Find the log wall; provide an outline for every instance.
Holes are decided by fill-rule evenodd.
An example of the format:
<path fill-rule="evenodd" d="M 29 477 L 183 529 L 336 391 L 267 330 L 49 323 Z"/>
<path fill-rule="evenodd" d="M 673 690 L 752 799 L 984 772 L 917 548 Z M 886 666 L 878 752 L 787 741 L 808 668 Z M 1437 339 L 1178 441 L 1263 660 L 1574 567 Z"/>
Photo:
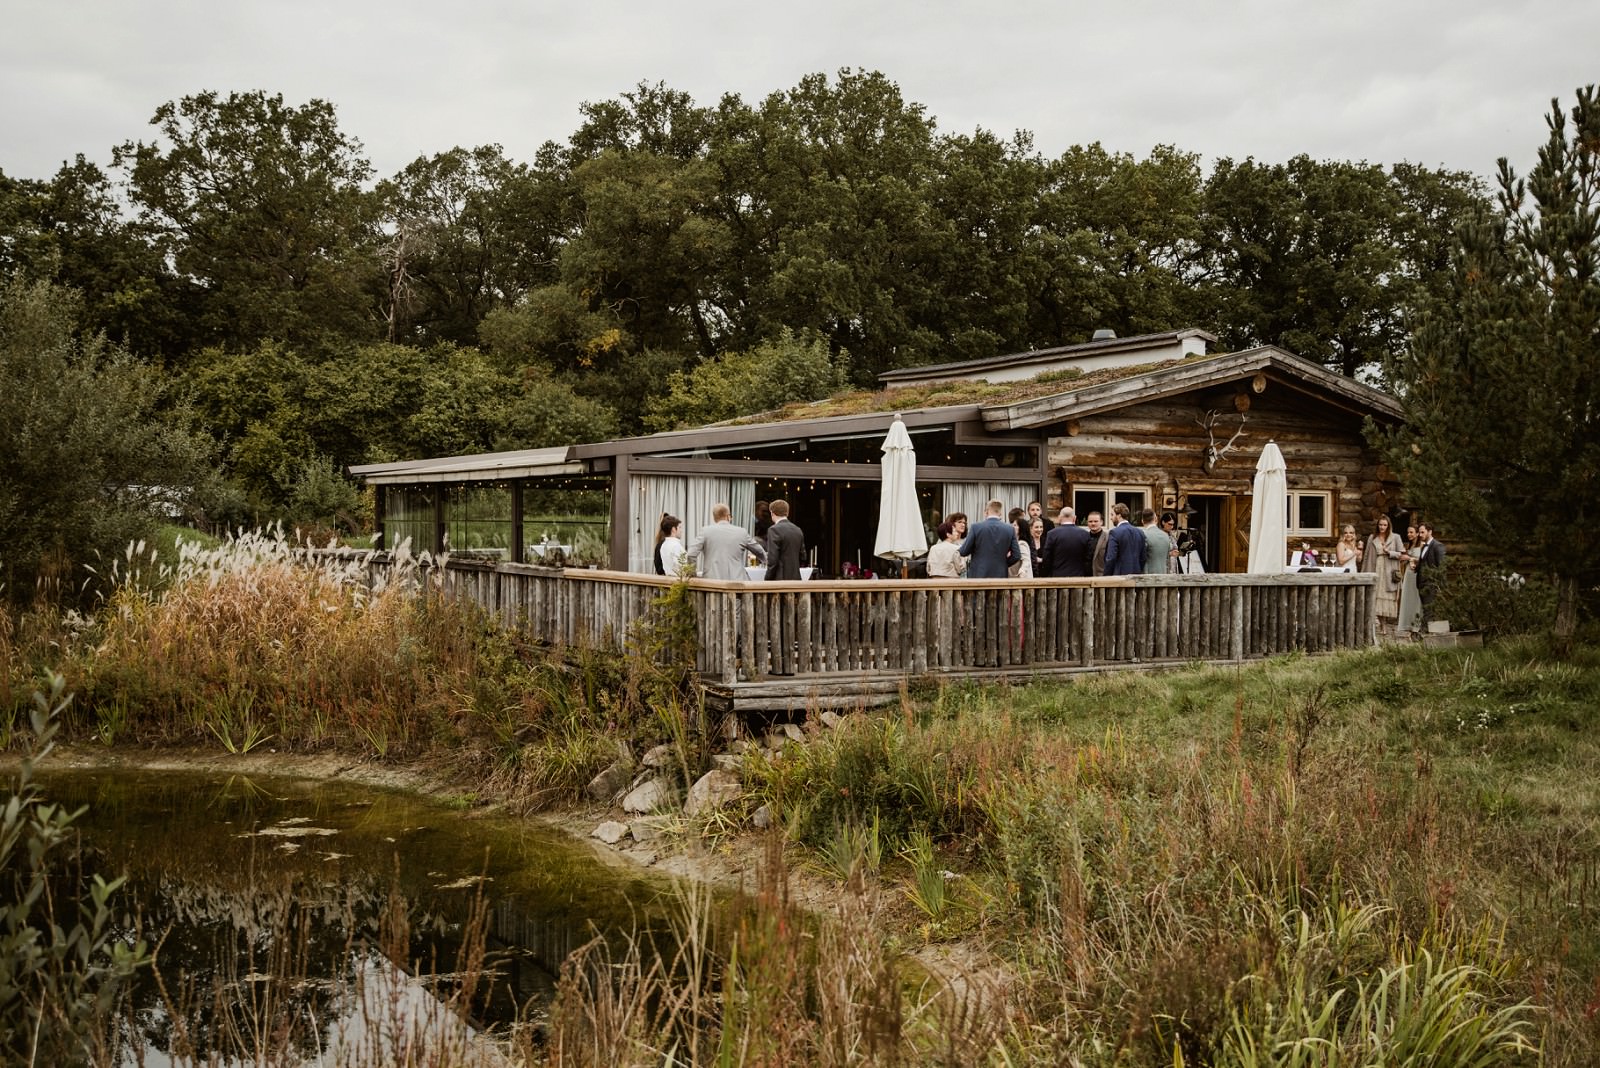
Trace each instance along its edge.
<path fill-rule="evenodd" d="M 1364 539 L 1377 516 L 1399 504 L 1399 486 L 1366 443 L 1359 420 L 1342 411 L 1313 403 L 1304 395 L 1274 380 L 1256 395 L 1245 382 L 1159 402 L 1136 404 L 1051 427 L 1046 436 L 1045 462 L 1052 505 L 1060 501 L 1075 484 L 1109 484 L 1150 489 L 1158 513 L 1178 484 L 1184 494 L 1217 494 L 1247 498 L 1252 491 L 1255 465 L 1267 440 L 1276 441 L 1286 457 L 1287 489 L 1329 492 L 1332 500 L 1332 537 L 1313 539 L 1318 548 L 1330 548 L 1341 525 L 1351 522 Z M 1244 433 L 1209 474 L 1201 468 L 1208 432 L 1195 422 L 1209 410 L 1219 413 L 1213 431 L 1217 446 L 1225 445 L 1245 415 Z M 1248 524 L 1248 501 L 1240 508 L 1241 522 Z M 1233 532 L 1248 546 L 1247 529 Z"/>

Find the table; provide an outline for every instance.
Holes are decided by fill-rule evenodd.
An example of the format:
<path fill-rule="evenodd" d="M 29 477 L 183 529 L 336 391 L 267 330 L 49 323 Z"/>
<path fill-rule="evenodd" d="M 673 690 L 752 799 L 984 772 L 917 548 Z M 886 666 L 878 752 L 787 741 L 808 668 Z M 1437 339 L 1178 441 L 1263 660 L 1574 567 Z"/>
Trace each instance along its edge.
<path fill-rule="evenodd" d="M 765 566 L 759 565 L 755 566 L 746 566 L 746 570 L 748 581 L 761 581 L 765 579 L 767 570 Z M 809 580 L 815 571 L 813 567 L 801 567 L 800 572 L 801 581 Z"/>

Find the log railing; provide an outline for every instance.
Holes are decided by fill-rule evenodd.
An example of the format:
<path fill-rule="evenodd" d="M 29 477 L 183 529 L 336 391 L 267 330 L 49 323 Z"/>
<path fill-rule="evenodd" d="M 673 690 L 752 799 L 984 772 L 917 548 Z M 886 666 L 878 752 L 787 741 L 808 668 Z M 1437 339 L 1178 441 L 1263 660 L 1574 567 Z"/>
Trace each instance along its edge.
<path fill-rule="evenodd" d="M 1280 575 L 1176 575 L 1047 580 L 735 582 L 688 580 L 699 634 L 698 671 L 710 681 L 729 684 L 772 676 L 862 674 L 915 675 L 985 669 L 1028 672 L 1184 661 L 1238 661 L 1300 651 L 1315 653 L 1371 645 L 1375 639 L 1375 575 L 1318 573 Z M 435 573 L 442 593 L 474 601 L 503 625 L 556 644 L 586 643 L 621 649 L 633 627 L 673 582 L 656 576 L 597 570 L 451 560 Z M 379 570 L 388 565 L 380 554 L 370 564 Z"/>

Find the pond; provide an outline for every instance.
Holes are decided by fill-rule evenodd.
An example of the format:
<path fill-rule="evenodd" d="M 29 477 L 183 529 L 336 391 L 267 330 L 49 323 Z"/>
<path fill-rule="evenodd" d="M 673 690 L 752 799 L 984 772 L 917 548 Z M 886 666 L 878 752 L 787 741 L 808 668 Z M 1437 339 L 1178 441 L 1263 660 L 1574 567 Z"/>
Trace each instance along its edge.
<path fill-rule="evenodd" d="M 667 883 L 606 865 L 584 844 L 527 820 L 477 816 L 416 796 L 347 784 L 223 774 L 130 771 L 52 772 L 37 775 L 49 799 L 88 809 L 79 819 L 89 871 L 129 877 L 115 901 L 156 949 L 156 967 L 142 971 L 132 993 L 127 1064 L 227 1063 L 274 1026 L 302 1054 L 317 1060 L 352 1030 L 374 1030 L 372 993 L 381 989 L 385 1012 L 413 1016 L 442 1009 L 441 1000 L 471 984 L 469 1030 L 539 1025 L 566 956 L 598 934 L 618 943 L 631 931 L 663 936 L 668 929 Z"/>

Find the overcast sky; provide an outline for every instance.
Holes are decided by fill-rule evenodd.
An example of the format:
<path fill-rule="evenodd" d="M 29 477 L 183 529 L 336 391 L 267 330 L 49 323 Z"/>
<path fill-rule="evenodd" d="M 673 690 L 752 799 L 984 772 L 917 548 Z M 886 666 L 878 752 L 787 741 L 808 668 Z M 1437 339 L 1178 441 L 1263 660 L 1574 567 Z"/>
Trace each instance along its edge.
<path fill-rule="evenodd" d="M 1575 87 L 1600 81 L 1600 3 L 1595 0 L 1457 0 L 1422 3 L 1388 0 L 1154 2 L 1147 0 L 957 3 L 944 0 L 823 0 L 786 4 L 609 0 L 603 2 L 356 0 L 0 0 L 0 170 L 17 177 L 46 177 L 76 152 L 105 165 L 113 143 L 152 136 L 148 122 L 158 104 L 206 89 L 280 91 L 291 104 L 322 97 L 335 105 L 343 131 L 360 139 L 379 176 L 391 175 L 415 156 L 497 142 L 515 159 L 530 160 L 542 141 L 565 139 L 578 125 L 580 103 L 614 98 L 642 81 L 661 81 L 709 106 L 727 91 L 751 101 L 792 86 L 806 73 L 856 67 L 882 71 L 935 118 L 941 132 L 1029 130 L 1046 157 L 1090 141 L 1141 156 L 1161 142 L 1203 155 L 1278 161 L 1297 155 L 1388 163 L 1404 160 L 1489 174 L 1502 154 L 1523 170 L 1544 137 L 1543 117 L 1555 95 L 1569 107 Z"/>

